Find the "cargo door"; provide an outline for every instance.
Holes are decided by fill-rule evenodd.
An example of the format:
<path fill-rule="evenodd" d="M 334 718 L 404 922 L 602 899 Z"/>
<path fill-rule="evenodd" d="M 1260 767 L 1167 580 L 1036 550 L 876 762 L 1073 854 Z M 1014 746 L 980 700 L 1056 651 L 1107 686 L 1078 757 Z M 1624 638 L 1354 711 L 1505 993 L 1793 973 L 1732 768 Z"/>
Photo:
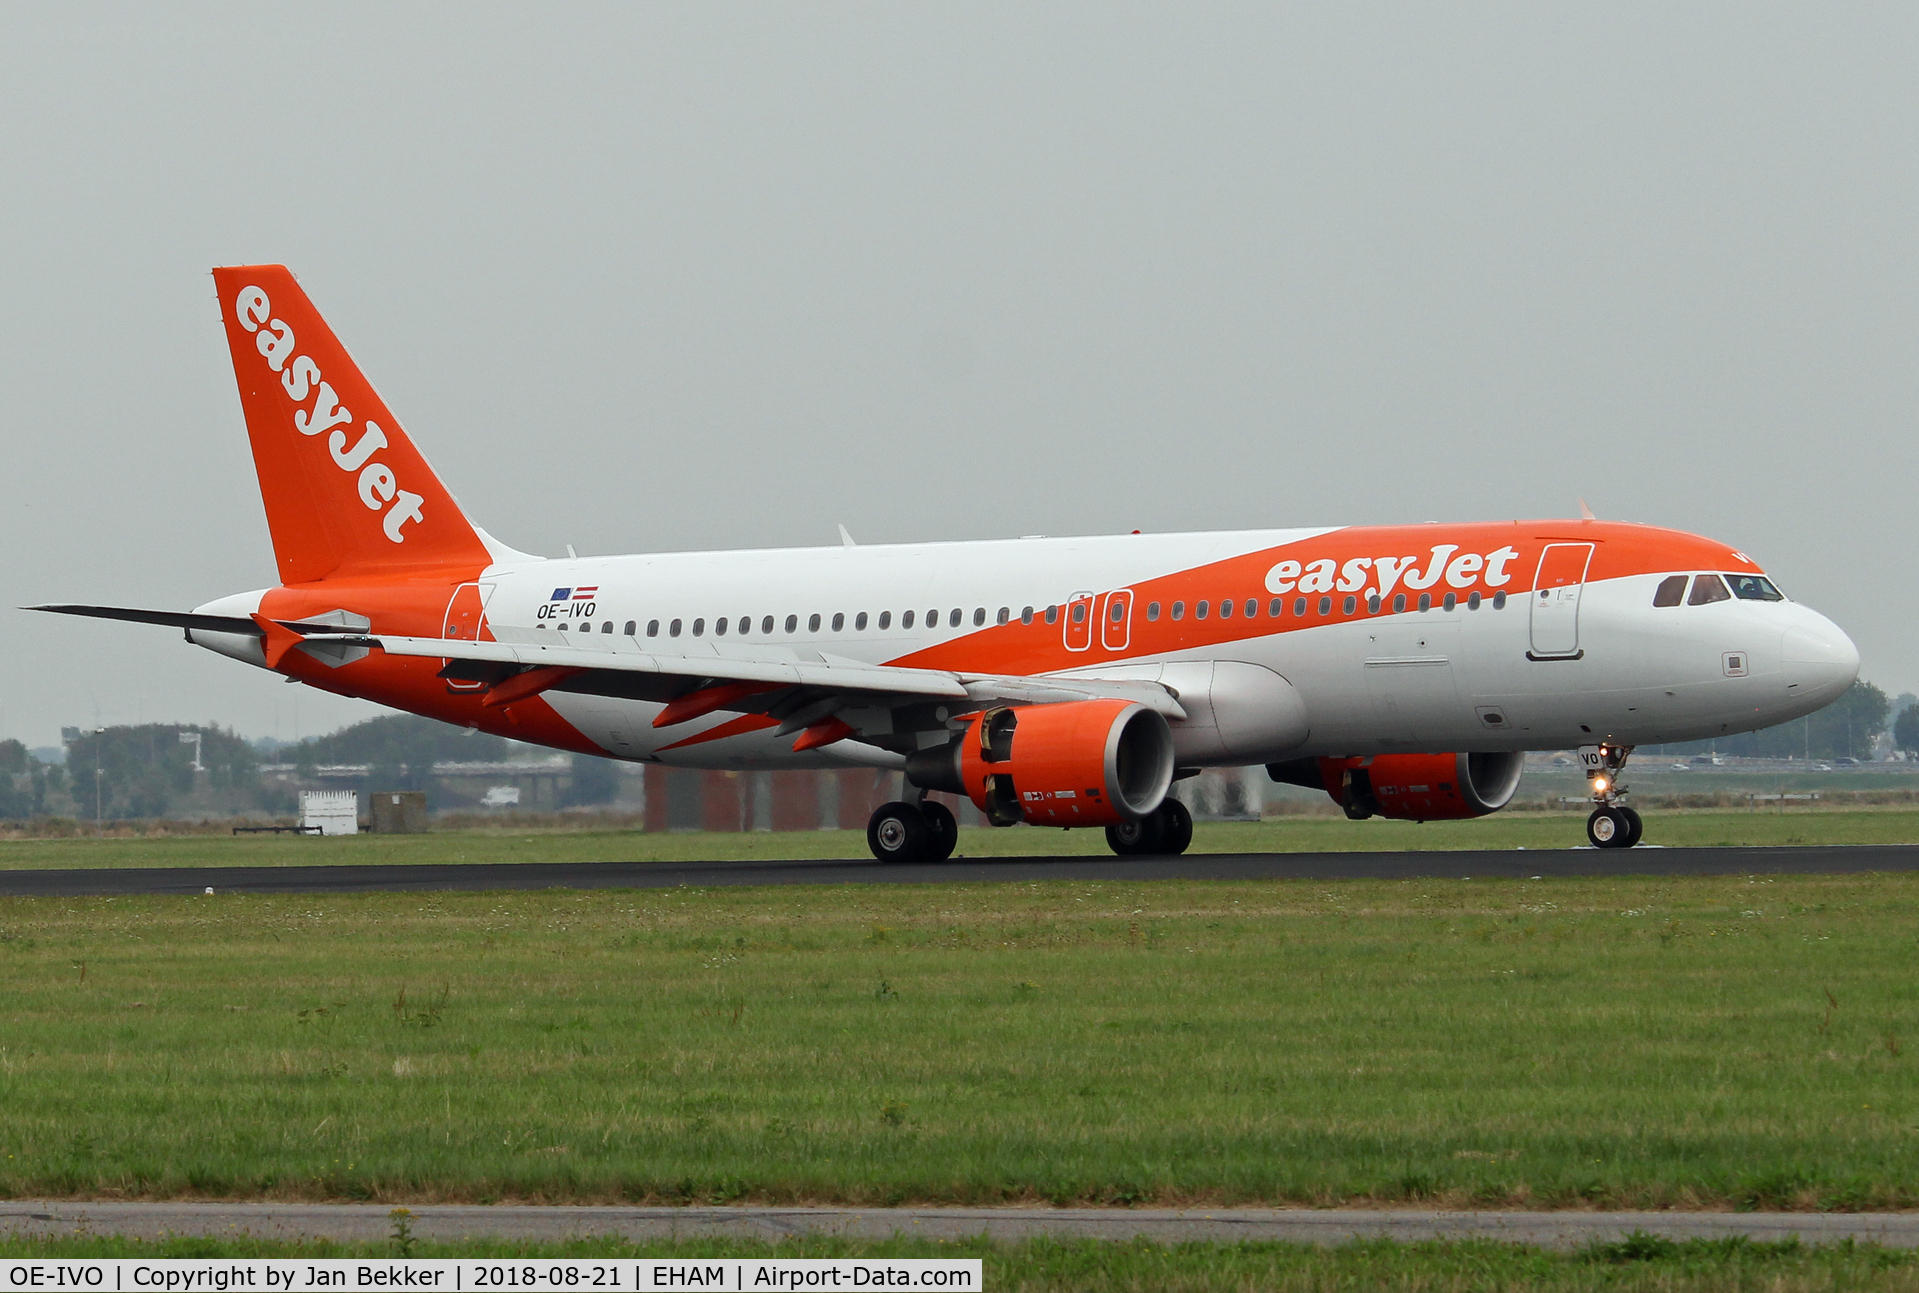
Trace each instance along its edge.
<path fill-rule="evenodd" d="M 1547 546 L 1542 553 L 1531 593 L 1530 650 L 1527 657 L 1535 660 L 1576 659 L 1580 657 L 1578 617 L 1583 584 L 1594 545 L 1587 543 L 1555 543 Z"/>

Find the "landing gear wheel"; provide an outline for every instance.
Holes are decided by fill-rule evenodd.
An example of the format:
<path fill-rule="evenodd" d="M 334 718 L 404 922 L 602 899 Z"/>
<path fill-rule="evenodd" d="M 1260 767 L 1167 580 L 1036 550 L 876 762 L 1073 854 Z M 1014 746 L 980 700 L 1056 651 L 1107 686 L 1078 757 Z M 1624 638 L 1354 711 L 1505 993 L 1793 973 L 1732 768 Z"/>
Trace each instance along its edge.
<path fill-rule="evenodd" d="M 1624 847 L 1635 847 L 1641 840 L 1643 833 L 1643 822 L 1639 814 L 1633 808 L 1626 806 L 1619 806 L 1617 811 L 1623 815 L 1628 825 L 1628 836 Z"/>
<path fill-rule="evenodd" d="M 1595 809 L 1588 818 L 1587 831 L 1589 839 L 1594 846 L 1603 849 L 1629 848 L 1635 841 L 1631 820 L 1626 814 L 1630 811 L 1615 806 L 1605 805 Z"/>
<path fill-rule="evenodd" d="M 1190 812 L 1182 802 L 1169 798 L 1164 800 L 1155 815 L 1162 823 L 1161 851 L 1168 855 L 1179 855 L 1184 853 L 1191 843 L 1193 834 L 1193 822 Z"/>
<path fill-rule="evenodd" d="M 1158 811 L 1144 818 L 1128 820 L 1105 828 L 1107 842 L 1114 853 L 1123 856 L 1140 856 L 1157 854 L 1164 851 L 1164 821 Z"/>
<path fill-rule="evenodd" d="M 927 842 L 923 857 L 926 861 L 943 861 L 951 856 L 957 844 L 957 821 L 953 813 L 944 804 L 928 798 L 918 807 L 927 827 Z"/>
<path fill-rule="evenodd" d="M 879 861 L 889 863 L 918 861 L 927 856 L 932 831 L 926 818 L 916 806 L 901 801 L 884 804 L 872 814 L 866 831 L 870 850 Z"/>

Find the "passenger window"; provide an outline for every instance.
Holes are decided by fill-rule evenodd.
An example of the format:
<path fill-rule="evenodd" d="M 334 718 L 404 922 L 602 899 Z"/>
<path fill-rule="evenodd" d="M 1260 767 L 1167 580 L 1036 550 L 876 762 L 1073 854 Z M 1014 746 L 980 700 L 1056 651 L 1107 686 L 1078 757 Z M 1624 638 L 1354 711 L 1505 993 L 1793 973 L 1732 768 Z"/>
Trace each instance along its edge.
<path fill-rule="evenodd" d="M 861 612 L 856 615 L 854 622 L 855 631 L 866 631 L 869 620 L 867 612 Z"/>
<path fill-rule="evenodd" d="M 1256 599 L 1247 599 L 1244 608 L 1244 613 L 1247 618 L 1256 618 L 1258 613 L 1258 603 Z"/>
<path fill-rule="evenodd" d="M 1219 616 L 1223 619 L 1231 618 L 1234 612 L 1234 602 L 1229 599 L 1223 599 L 1219 605 Z"/>
<path fill-rule="evenodd" d="M 1343 613 L 1349 615 L 1355 613 L 1357 606 L 1357 598 L 1353 595 L 1347 595 L 1344 600 L 1343 605 Z"/>
<path fill-rule="evenodd" d="M 1476 611 L 1480 607 L 1482 600 L 1482 596 L 1477 590 L 1469 594 L 1467 601 L 1467 605 L 1470 610 Z"/>
<path fill-rule="evenodd" d="M 1369 594 L 1367 598 L 1367 608 L 1369 613 L 1375 614 L 1379 613 L 1381 606 L 1381 598 L 1376 591 Z"/>
<path fill-rule="evenodd" d="M 1496 610 L 1503 610 L 1507 603 L 1507 594 L 1502 590 L 1495 593 L 1493 600 L 1493 608 Z"/>
<path fill-rule="evenodd" d="M 822 622 L 820 614 L 812 613 L 808 620 L 808 631 L 812 633 L 818 633 Z"/>
<path fill-rule="evenodd" d="M 567 631 L 570 627 L 568 623 L 563 622 L 557 625 L 559 631 Z"/>
<path fill-rule="evenodd" d="M 1120 623 L 1124 618 L 1126 606 L 1123 600 L 1115 599 L 1110 602 L 1109 620 L 1114 624 Z"/>
<path fill-rule="evenodd" d="M 1723 580 L 1716 574 L 1702 574 L 1695 577 L 1688 604 L 1692 606 L 1697 606 L 1729 600 L 1731 596 L 1727 590 Z"/>
<path fill-rule="evenodd" d="M 1035 609 L 1030 605 L 1022 608 L 1020 619 L 1023 625 L 1030 625 L 1034 622 L 1035 614 Z"/>
<path fill-rule="evenodd" d="M 1325 616 L 1331 614 L 1332 600 L 1329 596 L 1324 596 L 1320 598 L 1317 609 L 1320 616 Z"/>
<path fill-rule="evenodd" d="M 1057 623 L 1059 609 L 1056 604 L 1047 606 L 1045 610 L 1045 622 L 1049 625 Z"/>
<path fill-rule="evenodd" d="M 737 631 L 740 635 L 744 635 L 750 632 L 751 624 L 751 616 L 741 616 L 738 622 Z"/>
<path fill-rule="evenodd" d="M 703 618 L 696 618 L 693 624 L 693 636 L 698 637 L 703 636 L 706 622 Z"/>
<path fill-rule="evenodd" d="M 1184 618 L 1185 608 L 1185 603 L 1181 600 L 1176 600 L 1172 603 L 1171 614 L 1172 620 L 1179 621 Z"/>
<path fill-rule="evenodd" d="M 1455 610 L 1458 602 L 1457 594 L 1449 592 L 1444 596 L 1443 609 L 1449 612 Z"/>
<path fill-rule="evenodd" d="M 845 617 L 843 613 L 835 613 L 831 622 L 831 627 L 833 632 L 837 633 L 843 630 L 845 621 Z"/>
<path fill-rule="evenodd" d="M 902 613 L 900 623 L 903 630 L 909 630 L 913 628 L 915 621 L 915 613 L 912 609 Z"/>
<path fill-rule="evenodd" d="M 1292 613 L 1297 618 L 1305 617 L 1307 604 L 1305 597 L 1297 597 L 1294 599 Z"/>
<path fill-rule="evenodd" d="M 958 628 L 962 621 L 962 613 L 961 609 L 956 607 L 949 614 L 949 627 Z M 976 623 L 983 622 L 983 610 L 979 614 L 979 618 Z"/>
<path fill-rule="evenodd" d="M 1418 610 L 1423 613 L 1429 611 L 1432 606 L 1432 598 L 1430 593 L 1421 593 L 1418 602 Z"/>
<path fill-rule="evenodd" d="M 1011 616 L 1010 608 L 1006 607 L 1000 607 L 996 616 L 996 624 L 1002 626 L 1009 623 Z"/>
<path fill-rule="evenodd" d="M 886 630 L 890 628 L 891 622 L 891 611 L 882 611 L 879 616 L 877 626 L 879 630 Z"/>
<path fill-rule="evenodd" d="M 982 607 L 975 610 L 973 617 L 973 623 L 976 628 L 984 625 L 986 616 L 986 610 Z M 1002 612 L 1002 622 L 1004 618 L 1004 614 Z"/>
<path fill-rule="evenodd" d="M 627 621 L 624 626 L 624 635 L 631 637 L 636 635 L 637 625 L 635 621 Z"/>
<path fill-rule="evenodd" d="M 1407 596 L 1403 593 L 1394 595 L 1393 608 L 1394 613 L 1403 613 L 1407 605 Z"/>
<path fill-rule="evenodd" d="M 784 630 L 787 634 L 791 634 L 797 631 L 798 619 L 797 615 L 793 614 L 789 614 L 786 618 L 784 624 Z"/>
<path fill-rule="evenodd" d="M 1268 609 L 1268 615 L 1273 618 L 1279 618 L 1283 616 L 1284 608 L 1284 603 L 1282 598 L 1274 598 L 1269 602 Z"/>
<path fill-rule="evenodd" d="M 1682 604 L 1689 577 L 1682 575 L 1674 575 L 1663 579 L 1657 587 L 1653 601 L 1654 607 L 1676 607 Z"/>
<path fill-rule="evenodd" d="M 714 629 L 716 636 L 723 636 L 727 633 L 729 626 L 729 620 L 725 617 L 717 617 L 714 624 Z"/>
<path fill-rule="evenodd" d="M 1208 600 L 1200 600 L 1195 604 L 1194 611 L 1194 616 L 1196 620 L 1204 620 L 1208 617 L 1210 605 Z"/>
<path fill-rule="evenodd" d="M 1072 621 L 1075 625 L 1085 623 L 1086 617 L 1086 603 L 1080 602 L 1073 605 L 1072 610 Z"/>
<path fill-rule="evenodd" d="M 680 637 L 682 630 L 682 621 L 676 618 L 672 620 L 669 626 L 669 636 L 673 638 Z"/>
<path fill-rule="evenodd" d="M 657 637 L 659 632 L 660 622 L 656 619 L 649 621 L 646 628 L 646 636 L 651 637 Z"/>
<path fill-rule="evenodd" d="M 761 626 L 761 630 L 762 635 L 769 635 L 773 634 L 775 621 L 773 616 L 767 615 L 762 618 Z"/>
<path fill-rule="evenodd" d="M 614 630 L 614 625 L 612 621 L 608 621 L 603 623 L 601 631 L 604 634 L 611 634 Z"/>
<path fill-rule="evenodd" d="M 1149 622 L 1155 622 L 1160 618 L 1161 606 L 1159 602 L 1152 602 L 1148 604 L 1147 613 L 1147 618 Z"/>
<path fill-rule="evenodd" d="M 1766 577 L 1754 575 L 1729 574 L 1724 577 L 1729 581 L 1734 596 L 1742 600 L 1783 601 L 1783 595 Z"/>

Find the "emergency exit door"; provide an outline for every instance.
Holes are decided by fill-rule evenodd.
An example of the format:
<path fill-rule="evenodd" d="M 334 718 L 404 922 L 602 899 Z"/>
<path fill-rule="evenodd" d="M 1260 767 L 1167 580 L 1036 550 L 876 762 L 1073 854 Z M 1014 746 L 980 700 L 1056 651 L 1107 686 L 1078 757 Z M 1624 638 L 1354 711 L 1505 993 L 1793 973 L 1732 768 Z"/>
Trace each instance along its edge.
<path fill-rule="evenodd" d="M 1534 660 L 1577 659 L 1580 655 L 1578 617 L 1584 581 L 1594 545 L 1587 543 L 1549 544 L 1542 553 L 1531 593 L 1530 650 L 1527 655 Z"/>

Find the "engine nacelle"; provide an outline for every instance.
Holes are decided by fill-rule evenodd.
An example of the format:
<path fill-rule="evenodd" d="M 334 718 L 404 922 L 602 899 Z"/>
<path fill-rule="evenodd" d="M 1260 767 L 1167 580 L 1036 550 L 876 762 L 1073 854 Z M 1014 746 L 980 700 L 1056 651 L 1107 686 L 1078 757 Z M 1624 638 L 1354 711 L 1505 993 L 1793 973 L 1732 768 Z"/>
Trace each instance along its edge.
<path fill-rule="evenodd" d="M 1266 765 L 1270 777 L 1275 781 L 1323 789 L 1355 820 L 1377 815 L 1391 819 L 1420 821 L 1471 818 L 1495 812 L 1510 802 L 1523 772 L 1523 752 L 1396 754 L 1365 757 L 1304 759 Z"/>
<path fill-rule="evenodd" d="M 907 758 L 907 777 L 915 786 L 967 795 L 995 825 L 1106 826 L 1145 817 L 1157 810 L 1170 788 L 1174 770 L 1173 738 L 1165 717 L 1134 702 L 1115 698 L 988 710 L 973 717 L 957 739 L 947 745 L 914 753 Z"/>

